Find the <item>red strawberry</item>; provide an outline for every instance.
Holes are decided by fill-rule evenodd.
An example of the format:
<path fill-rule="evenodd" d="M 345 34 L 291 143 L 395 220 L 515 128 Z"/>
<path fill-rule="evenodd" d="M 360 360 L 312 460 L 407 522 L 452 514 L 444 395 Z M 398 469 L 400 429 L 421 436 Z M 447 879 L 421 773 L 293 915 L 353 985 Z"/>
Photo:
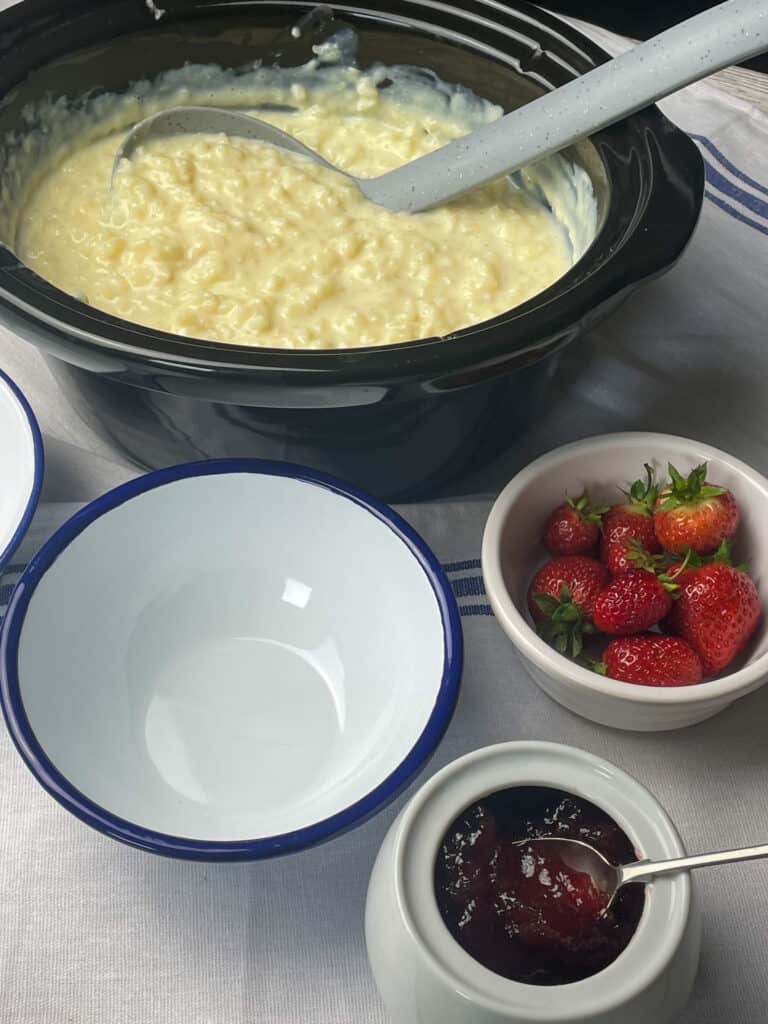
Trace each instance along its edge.
<path fill-rule="evenodd" d="M 611 641 L 605 649 L 602 662 L 595 667 L 597 671 L 614 679 L 630 683 L 649 686 L 682 686 L 696 684 L 703 680 L 703 668 L 699 656 L 683 639 L 657 634 L 643 634 L 618 638 Z"/>
<path fill-rule="evenodd" d="M 665 578 L 669 579 L 678 585 L 678 590 L 685 581 L 693 579 L 693 571 L 706 565 L 717 563 L 733 566 L 730 541 L 723 541 L 717 551 L 710 555 L 700 555 L 688 548 L 683 560 L 672 562 L 665 571 Z M 673 601 L 673 608 L 667 616 L 658 624 L 663 634 L 675 635 L 677 631 L 676 621 L 673 615 L 674 607 Z M 747 562 L 736 567 L 744 572 L 748 572 Z"/>
<path fill-rule="evenodd" d="M 534 619 L 541 620 L 547 617 L 547 612 L 536 598 L 540 595 L 546 595 L 559 602 L 564 586 L 568 589 L 572 602 L 578 606 L 588 618 L 592 617 L 597 596 L 609 582 L 609 575 L 605 567 L 595 559 L 583 556 L 562 556 L 549 561 L 536 573 L 529 588 L 528 597 L 529 608 Z"/>
<path fill-rule="evenodd" d="M 686 479 L 670 464 L 668 469 L 673 483 L 659 495 L 654 516 L 655 533 L 663 548 L 670 552 L 679 553 L 688 548 L 700 554 L 714 552 L 724 540 L 730 540 L 736 533 L 740 518 L 739 508 L 732 493 L 724 488 L 711 485 L 706 481 L 707 467 L 705 463 L 695 468 Z"/>
<path fill-rule="evenodd" d="M 528 591 L 528 604 L 531 615 L 538 622 L 537 629 L 541 636 L 561 653 L 570 652 L 575 658 L 581 653 L 583 633 L 592 631 L 591 621 L 597 597 L 609 581 L 610 577 L 606 568 L 597 560 L 583 556 L 563 556 L 551 560 L 535 574 Z"/>
<path fill-rule="evenodd" d="M 661 621 L 669 612 L 672 606 L 672 598 L 669 591 L 676 588 L 675 584 L 645 569 L 638 568 L 628 570 L 613 577 L 612 581 L 600 594 L 595 603 L 593 621 L 596 628 L 605 633 L 620 635 L 630 635 L 644 632 Z"/>
<path fill-rule="evenodd" d="M 604 506 L 592 506 L 586 490 L 578 500 L 568 498 L 550 514 L 545 527 L 544 544 L 554 556 L 591 554 L 596 547 L 600 536 L 601 518 L 608 508 Z"/>
<path fill-rule="evenodd" d="M 687 641 L 700 657 L 705 672 L 708 676 L 721 672 L 743 650 L 757 627 L 762 615 L 759 596 L 754 584 L 745 572 L 720 560 L 708 564 L 686 568 L 679 576 L 679 595 L 668 621 L 672 631 Z"/>
<path fill-rule="evenodd" d="M 654 529 L 653 513 L 658 493 L 652 468 L 645 464 L 646 480 L 634 481 L 627 496 L 630 500 L 626 503 L 612 506 L 603 518 L 603 534 L 601 544 L 600 557 L 614 575 L 635 566 L 630 552 L 639 547 L 652 554 L 660 552 L 661 548 Z"/>

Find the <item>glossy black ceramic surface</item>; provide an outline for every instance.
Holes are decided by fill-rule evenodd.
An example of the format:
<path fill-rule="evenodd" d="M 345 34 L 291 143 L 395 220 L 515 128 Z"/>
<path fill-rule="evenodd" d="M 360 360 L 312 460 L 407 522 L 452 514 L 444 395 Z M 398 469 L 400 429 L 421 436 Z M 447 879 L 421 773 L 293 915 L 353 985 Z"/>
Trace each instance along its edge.
<path fill-rule="evenodd" d="M 545 292 L 503 316 L 451 336 L 384 348 L 293 352 L 216 344 L 182 338 L 130 324 L 88 307 L 45 283 L 0 246 L 0 320 L 42 350 L 79 412 L 142 464 L 155 467 L 199 457 L 254 456 L 289 459 L 339 475 L 389 501 L 460 491 L 462 477 L 513 444 L 532 416 L 546 411 L 546 388 L 560 350 L 612 310 L 629 291 L 675 264 L 696 225 L 703 194 L 703 165 L 694 144 L 652 107 L 599 134 L 571 154 L 590 173 L 597 195 L 601 226 L 595 243 L 572 270 Z M 145 0 L 26 0 L 0 15 L 0 172 L 26 126 L 23 107 L 47 94 L 77 97 L 90 89 L 124 92 L 132 82 L 193 61 L 238 68 L 284 47 L 287 28 L 314 6 L 307 3 L 211 0 L 163 0 L 164 17 L 158 21 Z M 353 26 L 361 37 L 360 65 L 377 61 L 422 65 L 509 109 L 607 59 L 604 53 L 580 34 L 524 2 L 511 7 L 487 0 L 454 5 L 423 0 L 370 0 L 364 5 L 334 4 L 337 21 Z M 288 46 L 281 62 L 296 65 L 309 58 L 308 41 Z"/>

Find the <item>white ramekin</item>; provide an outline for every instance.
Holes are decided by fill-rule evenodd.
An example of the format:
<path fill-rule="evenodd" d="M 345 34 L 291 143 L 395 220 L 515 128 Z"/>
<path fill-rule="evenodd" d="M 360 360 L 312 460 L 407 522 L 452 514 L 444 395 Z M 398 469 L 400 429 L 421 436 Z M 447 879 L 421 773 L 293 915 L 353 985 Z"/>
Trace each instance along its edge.
<path fill-rule="evenodd" d="M 366 908 L 366 937 L 370 964 L 382 996 L 396 1024 L 668 1024 L 676 1019 L 690 995 L 698 963 L 700 930 L 689 874 L 683 873 L 648 884 L 644 911 L 633 938 L 617 959 L 600 973 L 576 983 L 547 988 L 509 981 L 484 967 L 461 948 L 443 922 L 435 899 L 433 876 L 437 852 L 448 826 L 462 811 L 490 793 L 514 786 L 545 786 L 562 789 L 593 802 L 612 817 L 631 839 L 640 857 L 654 859 L 683 855 L 684 847 L 667 814 L 650 793 L 635 780 L 602 759 L 570 747 L 540 742 L 513 742 L 480 749 L 446 766 L 421 788 L 395 821 L 381 848 L 372 873 Z"/>
<path fill-rule="evenodd" d="M 576 713 L 601 724 L 628 730 L 655 731 L 675 729 L 705 720 L 768 680 L 768 628 L 765 617 L 749 647 L 748 654 L 729 675 L 694 686 L 661 688 L 635 685 L 605 678 L 559 654 L 537 635 L 528 615 L 526 597 L 531 578 L 549 556 L 543 546 L 541 537 L 547 514 L 569 494 L 578 495 L 586 486 L 595 502 L 611 504 L 621 499 L 617 488 L 642 475 L 644 461 L 652 464 L 663 477 L 670 461 L 684 474 L 703 461 L 709 463 L 709 478 L 733 491 L 742 509 L 742 522 L 738 536 L 737 555 L 748 558 L 765 605 L 765 581 L 761 579 L 763 566 L 768 562 L 768 479 L 730 455 L 695 441 L 661 434 L 623 433 L 590 438 L 556 449 L 525 467 L 504 489 L 491 510 L 483 538 L 482 561 L 485 586 L 497 620 L 518 651 L 531 677 L 549 696 Z"/>

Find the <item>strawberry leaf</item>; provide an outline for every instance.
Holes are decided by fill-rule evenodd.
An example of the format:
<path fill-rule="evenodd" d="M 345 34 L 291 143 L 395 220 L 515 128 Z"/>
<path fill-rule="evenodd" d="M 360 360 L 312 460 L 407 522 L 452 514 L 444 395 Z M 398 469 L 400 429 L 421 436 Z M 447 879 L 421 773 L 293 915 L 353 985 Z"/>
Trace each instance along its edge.
<path fill-rule="evenodd" d="M 577 606 L 573 604 L 562 604 L 552 617 L 552 621 L 563 623 L 574 623 L 580 621 L 581 614 Z"/>
<path fill-rule="evenodd" d="M 628 560 L 632 562 L 635 567 L 642 568 L 654 573 L 661 571 L 667 566 L 668 560 L 666 555 L 662 554 L 654 555 L 647 551 L 636 538 L 630 538 L 626 545 L 626 553 Z"/>
<path fill-rule="evenodd" d="M 672 490 L 684 490 L 687 484 L 686 480 L 670 462 L 668 465 L 668 471 L 672 481 Z"/>
<path fill-rule="evenodd" d="M 556 650 L 562 655 L 566 655 L 568 644 L 568 638 L 566 633 L 560 632 L 553 635 L 550 641 Z"/>
<path fill-rule="evenodd" d="M 729 539 L 723 539 L 717 550 L 707 560 L 710 564 L 714 563 L 732 566 L 731 547 Z"/>
<path fill-rule="evenodd" d="M 560 654 L 576 659 L 583 653 L 583 636 L 596 632 L 592 623 L 585 619 L 580 607 L 573 602 L 571 593 L 567 585 L 562 585 L 559 600 L 545 593 L 536 594 L 532 597 L 547 618 L 536 624 L 537 634 Z"/>
<path fill-rule="evenodd" d="M 707 565 L 719 564 L 734 568 L 739 571 L 749 575 L 750 563 L 746 561 L 733 565 L 731 544 L 728 539 L 724 539 L 716 551 L 709 555 L 703 556 L 687 547 L 683 549 L 684 560 L 673 573 L 668 576 L 673 581 L 677 580 L 685 569 L 699 569 Z"/>
<path fill-rule="evenodd" d="M 679 596 L 677 592 L 680 590 L 680 586 L 673 577 L 666 574 L 662 574 L 658 576 L 659 581 L 667 592 L 673 597 Z"/>
<path fill-rule="evenodd" d="M 685 569 L 688 568 L 699 568 L 706 564 L 704 557 L 689 547 L 683 548 L 684 560 L 676 574 L 677 575 Z"/>
<path fill-rule="evenodd" d="M 558 599 L 546 593 L 535 593 L 533 597 L 534 602 L 544 615 L 550 617 L 555 614 L 560 605 Z"/>
<path fill-rule="evenodd" d="M 585 490 L 577 500 L 567 496 L 566 502 L 571 509 L 576 512 L 580 519 L 586 522 L 589 522 L 602 528 L 602 516 L 609 510 L 609 506 L 598 506 L 592 505 L 589 493 Z"/>
<path fill-rule="evenodd" d="M 663 500 L 660 507 L 665 511 L 670 511 L 685 505 L 690 505 L 728 493 L 727 489 L 709 484 L 706 480 L 707 470 L 707 463 L 703 463 L 692 470 L 687 478 L 683 477 L 677 469 L 670 462 L 668 469 L 672 484 L 662 496 Z"/>
<path fill-rule="evenodd" d="M 728 539 L 724 539 L 716 551 L 704 560 L 704 564 L 722 564 L 733 568 L 748 575 L 750 571 L 750 564 L 748 560 L 734 565 L 733 561 L 731 544 Z"/>
<path fill-rule="evenodd" d="M 636 480 L 627 491 L 622 491 L 629 500 L 634 510 L 640 513 L 651 514 L 654 509 L 658 494 L 658 487 L 656 483 L 653 469 L 647 462 L 644 466 L 646 473 L 646 480 Z"/>

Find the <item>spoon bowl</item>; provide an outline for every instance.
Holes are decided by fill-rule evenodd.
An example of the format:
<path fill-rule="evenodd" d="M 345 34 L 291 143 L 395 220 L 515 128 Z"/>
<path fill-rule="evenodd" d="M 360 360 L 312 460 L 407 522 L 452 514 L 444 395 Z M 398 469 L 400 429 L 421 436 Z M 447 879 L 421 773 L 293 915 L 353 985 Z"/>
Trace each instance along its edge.
<path fill-rule="evenodd" d="M 139 122 L 128 132 L 116 154 L 112 172 L 112 182 L 123 160 L 129 160 L 141 146 L 158 139 L 190 134 L 224 134 L 231 137 L 266 143 L 308 158 L 361 184 L 361 180 L 356 178 L 327 161 L 319 154 L 285 131 L 253 115 L 230 109 L 202 106 L 175 106 L 150 116 Z"/>
<path fill-rule="evenodd" d="M 584 841 L 554 837 L 544 837 L 536 839 L 522 840 L 516 845 L 541 863 L 552 864 L 558 874 L 571 876 L 566 882 L 569 886 L 575 880 L 572 876 L 583 876 L 590 880 L 590 893 L 594 898 L 589 906 L 584 906 L 585 914 L 589 915 L 596 908 L 600 909 L 598 916 L 604 916 L 610 908 L 619 890 L 628 879 L 623 878 L 623 867 L 614 865 L 595 848 Z"/>

